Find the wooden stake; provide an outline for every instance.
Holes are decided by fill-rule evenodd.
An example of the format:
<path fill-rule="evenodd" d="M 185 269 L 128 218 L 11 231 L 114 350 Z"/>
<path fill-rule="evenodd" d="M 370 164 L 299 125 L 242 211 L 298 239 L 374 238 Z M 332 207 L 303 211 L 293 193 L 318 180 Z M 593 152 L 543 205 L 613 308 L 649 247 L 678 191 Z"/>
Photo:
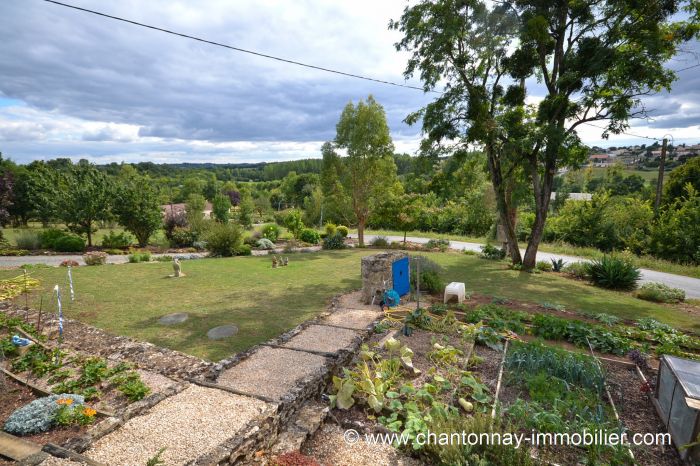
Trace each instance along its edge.
<path fill-rule="evenodd" d="M 654 209 L 655 215 L 658 215 L 659 208 L 661 199 L 662 193 L 664 174 L 665 162 L 667 147 L 667 138 L 664 138 L 663 140 L 658 173 L 655 202 L 654 205 Z"/>

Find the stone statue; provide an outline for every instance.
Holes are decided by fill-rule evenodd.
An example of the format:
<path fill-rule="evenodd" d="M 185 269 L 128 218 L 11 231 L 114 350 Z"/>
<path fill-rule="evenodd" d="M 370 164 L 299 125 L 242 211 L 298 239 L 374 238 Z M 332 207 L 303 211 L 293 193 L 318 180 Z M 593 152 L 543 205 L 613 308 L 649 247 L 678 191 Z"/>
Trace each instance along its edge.
<path fill-rule="evenodd" d="M 278 266 L 278 260 L 276 256 L 273 256 L 272 261 L 272 268 L 277 268 Z"/>
<path fill-rule="evenodd" d="M 181 271 L 181 267 L 179 259 L 176 256 L 173 260 L 174 277 L 177 278 L 184 276 L 184 275 Z"/>
<path fill-rule="evenodd" d="M 283 260 L 283 264 L 281 265 L 286 266 L 288 265 L 289 258 L 288 257 L 284 257 Z"/>

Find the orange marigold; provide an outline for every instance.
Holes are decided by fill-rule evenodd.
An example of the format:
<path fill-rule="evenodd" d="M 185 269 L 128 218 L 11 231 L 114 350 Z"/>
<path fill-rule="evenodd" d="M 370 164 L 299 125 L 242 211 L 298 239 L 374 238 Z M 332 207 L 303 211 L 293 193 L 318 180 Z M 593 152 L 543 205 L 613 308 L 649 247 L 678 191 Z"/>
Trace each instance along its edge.
<path fill-rule="evenodd" d="M 69 398 L 61 398 L 56 401 L 57 404 L 62 405 L 70 406 L 74 401 L 73 399 Z"/>
<path fill-rule="evenodd" d="M 83 409 L 83 413 L 85 416 L 92 417 L 96 414 L 96 410 L 88 407 L 86 407 Z"/>

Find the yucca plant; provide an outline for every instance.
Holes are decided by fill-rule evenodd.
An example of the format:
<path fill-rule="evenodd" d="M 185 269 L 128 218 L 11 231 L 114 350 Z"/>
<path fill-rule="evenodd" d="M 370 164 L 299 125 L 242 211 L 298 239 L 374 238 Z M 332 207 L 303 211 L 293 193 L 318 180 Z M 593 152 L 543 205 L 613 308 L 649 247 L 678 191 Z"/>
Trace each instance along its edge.
<path fill-rule="evenodd" d="M 562 258 L 558 258 L 558 259 L 551 258 L 550 260 L 552 264 L 552 270 L 555 272 L 561 272 L 566 264 Z"/>
<path fill-rule="evenodd" d="M 641 276 L 640 270 L 635 265 L 628 261 L 617 257 L 605 255 L 601 260 L 594 260 L 586 264 L 586 274 L 594 285 L 605 288 L 620 290 L 632 290 L 636 288 L 637 282 Z"/>

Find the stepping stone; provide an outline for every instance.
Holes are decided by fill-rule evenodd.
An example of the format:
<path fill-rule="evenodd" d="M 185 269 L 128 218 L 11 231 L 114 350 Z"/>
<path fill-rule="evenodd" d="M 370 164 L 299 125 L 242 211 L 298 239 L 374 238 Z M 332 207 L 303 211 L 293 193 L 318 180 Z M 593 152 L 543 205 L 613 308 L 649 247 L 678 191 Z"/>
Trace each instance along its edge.
<path fill-rule="evenodd" d="M 42 451 L 42 447 L 39 445 L 4 432 L 0 431 L 0 455 L 16 461 L 20 461 L 30 456 Z"/>
<path fill-rule="evenodd" d="M 166 465 L 187 464 L 210 452 L 227 439 L 234 437 L 248 422 L 262 415 L 263 411 L 272 409 L 271 405 L 256 399 L 237 395 L 221 390 L 190 385 L 187 389 L 158 403 L 145 414 L 131 419 L 115 431 L 98 440 L 83 454 L 93 460 L 112 465 L 143 465 L 162 448 L 166 448 L 161 458 Z"/>
<path fill-rule="evenodd" d="M 225 325 L 217 327 L 210 329 L 207 333 L 207 337 L 211 340 L 218 340 L 226 338 L 237 334 L 239 330 L 237 326 L 233 325 Z"/>
<path fill-rule="evenodd" d="M 215 383 L 247 393 L 265 396 L 271 399 L 279 400 L 294 387 L 299 380 L 321 371 L 327 360 L 325 357 L 309 353 L 279 348 L 261 347 L 258 351 L 235 366 L 222 372 Z"/>
<path fill-rule="evenodd" d="M 172 325 L 182 323 L 189 319 L 189 315 L 186 313 L 174 313 L 161 317 L 158 321 L 159 323 L 165 325 Z"/>
<path fill-rule="evenodd" d="M 360 330 L 364 329 L 376 320 L 382 316 L 382 313 L 375 310 L 351 309 L 341 309 L 334 312 L 330 315 L 322 320 L 319 324 L 326 324 L 340 326 Z"/>
<path fill-rule="evenodd" d="M 297 349 L 333 353 L 350 346 L 353 341 L 359 334 L 352 330 L 338 328 L 320 325 L 311 325 L 281 346 Z"/>

